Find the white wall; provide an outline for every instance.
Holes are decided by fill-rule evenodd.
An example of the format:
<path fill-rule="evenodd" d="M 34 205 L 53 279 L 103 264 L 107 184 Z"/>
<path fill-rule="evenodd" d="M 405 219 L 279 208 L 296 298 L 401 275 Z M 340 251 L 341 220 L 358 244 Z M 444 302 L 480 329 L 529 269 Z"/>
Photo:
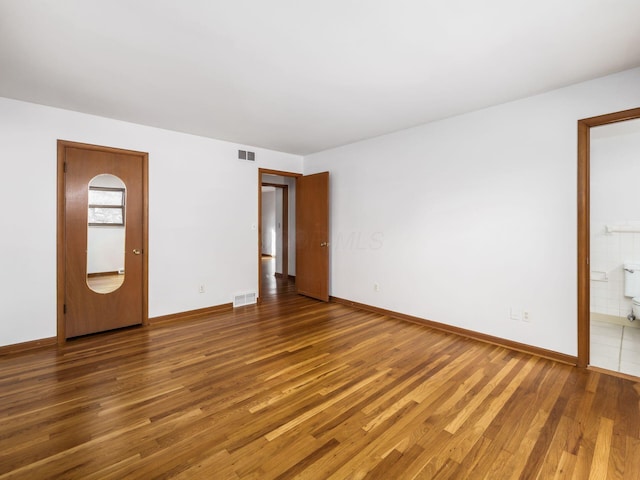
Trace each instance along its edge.
<path fill-rule="evenodd" d="M 331 228 L 332 232 L 331 295 L 571 355 L 577 355 L 576 231 L 577 227 L 577 119 L 640 106 L 640 68 L 539 95 L 304 157 L 306 174 L 329 170 L 331 174 Z M 508 319 L 509 308 L 529 311 L 531 323 Z M 377 281 L 380 291 L 373 290 Z"/>
<path fill-rule="evenodd" d="M 288 185 L 288 243 L 289 247 L 288 262 L 288 275 L 292 276 L 296 276 L 296 180 L 292 177 L 281 177 L 284 184 Z"/>
<path fill-rule="evenodd" d="M 122 226 L 89 226 L 87 234 L 87 273 L 94 273 L 117 272 L 124 269 L 125 259 L 124 255 L 125 241 L 125 228 Z"/>
<path fill-rule="evenodd" d="M 288 266 L 288 275 L 296 276 L 296 187 L 296 179 L 293 177 L 288 177 L 277 175 L 263 174 L 263 181 L 276 184 L 288 186 L 288 243 L 289 247 Z M 282 273 L 282 242 L 278 245 L 279 249 L 276 253 L 276 272 Z M 282 235 L 282 208 L 281 203 L 276 206 L 276 222 L 279 223 L 279 234 Z M 282 198 L 280 195 L 280 202 L 282 202 Z"/>
<path fill-rule="evenodd" d="M 282 273 L 283 269 L 283 201 L 284 193 L 282 188 L 276 188 L 274 198 L 275 202 L 274 211 L 275 216 L 274 220 L 275 242 L 275 273 Z"/>
<path fill-rule="evenodd" d="M 601 126 L 591 129 L 591 156 L 590 160 L 591 192 L 591 248 L 590 261 L 592 274 L 591 289 L 591 311 L 604 314 L 625 317 L 631 312 L 631 298 L 624 297 L 624 280 L 623 267 L 624 263 L 631 262 L 640 264 L 640 233 L 607 233 L 606 226 L 628 226 L 640 230 L 640 205 L 637 179 L 640 179 L 640 119 L 617 124 Z"/>
<path fill-rule="evenodd" d="M 274 187 L 263 187 L 262 196 L 262 254 L 274 256 L 276 253 L 276 192 Z"/>
<path fill-rule="evenodd" d="M 298 172 L 302 170 L 302 157 L 256 148 L 256 162 L 237 160 L 237 150 L 246 146 L 0 98 L 0 156 L 3 166 L 3 187 L 0 191 L 0 203 L 4 204 L 3 234 L 0 238 L 0 262 L 2 266 L 0 346 L 56 336 L 56 140 L 61 139 L 149 152 L 149 316 L 153 317 L 228 303 L 236 291 L 257 290 L 258 208 L 258 167 Z M 205 285 L 205 293 L 198 293 L 199 285 Z"/>

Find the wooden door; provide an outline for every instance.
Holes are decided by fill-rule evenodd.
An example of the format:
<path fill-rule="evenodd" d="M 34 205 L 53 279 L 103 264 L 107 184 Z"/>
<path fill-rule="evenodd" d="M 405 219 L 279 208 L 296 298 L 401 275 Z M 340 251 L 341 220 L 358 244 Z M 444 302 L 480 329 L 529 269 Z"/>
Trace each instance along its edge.
<path fill-rule="evenodd" d="M 147 280 L 146 243 L 146 175 L 147 153 L 135 152 L 59 141 L 59 162 L 62 156 L 64 184 L 63 219 L 59 222 L 63 229 L 62 261 L 63 273 L 63 339 L 138 324 L 146 323 L 147 306 L 146 291 Z M 91 288 L 88 283 L 88 202 L 89 184 L 96 176 L 110 174 L 121 180 L 125 185 L 124 220 L 124 235 L 122 260 L 124 267 L 124 282 L 110 293 L 101 293 Z"/>
<path fill-rule="evenodd" d="M 296 284 L 298 293 L 324 301 L 329 300 L 329 171 L 308 176 L 298 177 L 296 185 Z"/>

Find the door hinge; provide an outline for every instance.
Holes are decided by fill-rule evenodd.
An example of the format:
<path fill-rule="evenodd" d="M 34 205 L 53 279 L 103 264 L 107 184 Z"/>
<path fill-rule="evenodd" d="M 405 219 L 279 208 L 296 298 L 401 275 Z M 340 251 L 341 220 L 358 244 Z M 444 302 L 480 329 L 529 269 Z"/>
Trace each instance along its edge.
<path fill-rule="evenodd" d="M 66 173 L 67 173 L 67 162 L 63 162 L 63 172 Z"/>
<path fill-rule="evenodd" d="M 67 309 L 66 304 L 63 304 L 63 314 L 66 314 Z"/>

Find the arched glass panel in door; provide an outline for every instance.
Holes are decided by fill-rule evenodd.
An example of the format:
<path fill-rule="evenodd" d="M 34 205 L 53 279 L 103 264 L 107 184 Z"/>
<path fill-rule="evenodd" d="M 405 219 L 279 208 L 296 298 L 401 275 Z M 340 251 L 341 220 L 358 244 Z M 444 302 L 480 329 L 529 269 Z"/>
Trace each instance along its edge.
<path fill-rule="evenodd" d="M 87 256 L 87 286 L 96 293 L 106 294 L 115 291 L 123 284 L 125 277 L 125 214 L 126 186 L 120 178 L 110 174 L 103 174 L 95 177 L 90 181 L 88 189 Z"/>

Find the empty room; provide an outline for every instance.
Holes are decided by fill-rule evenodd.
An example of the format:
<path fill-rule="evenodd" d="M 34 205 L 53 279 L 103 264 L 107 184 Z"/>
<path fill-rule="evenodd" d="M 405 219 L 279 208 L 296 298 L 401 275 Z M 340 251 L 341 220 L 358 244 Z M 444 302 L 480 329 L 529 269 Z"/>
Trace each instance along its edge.
<path fill-rule="evenodd" d="M 640 479 L 640 198 L 636 193 L 640 167 L 640 5 L 637 0 L 506 1 L 436 0 L 220 1 L 216 0 L 0 0 L 0 146 L 3 217 L 0 239 L 0 479 L 156 479 Z"/>

